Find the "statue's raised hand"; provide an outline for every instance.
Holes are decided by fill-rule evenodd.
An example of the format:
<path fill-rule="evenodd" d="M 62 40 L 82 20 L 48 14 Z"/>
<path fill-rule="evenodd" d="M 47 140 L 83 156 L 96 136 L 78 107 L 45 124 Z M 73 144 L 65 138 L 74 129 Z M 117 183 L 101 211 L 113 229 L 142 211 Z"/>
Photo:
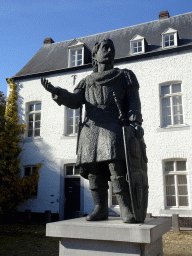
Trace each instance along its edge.
<path fill-rule="evenodd" d="M 55 89 L 56 89 L 47 79 L 43 78 L 41 78 L 41 83 L 46 90 L 52 93 L 54 93 Z"/>

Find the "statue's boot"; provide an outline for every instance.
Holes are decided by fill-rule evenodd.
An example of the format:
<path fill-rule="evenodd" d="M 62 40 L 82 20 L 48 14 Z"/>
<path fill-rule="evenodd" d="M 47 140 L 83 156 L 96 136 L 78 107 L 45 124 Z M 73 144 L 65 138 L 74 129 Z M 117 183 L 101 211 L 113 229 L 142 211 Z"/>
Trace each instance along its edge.
<path fill-rule="evenodd" d="M 131 204 L 131 200 L 129 191 L 129 187 L 125 177 L 123 176 L 118 177 L 114 177 L 112 176 L 111 178 L 113 186 L 113 190 L 116 195 L 117 200 L 120 207 L 120 212 L 122 219 L 124 223 L 136 223 L 135 217 L 134 217 Z"/>
<path fill-rule="evenodd" d="M 90 189 L 91 189 L 92 196 L 94 201 L 95 207 L 94 211 L 89 215 L 86 218 L 87 221 L 96 221 L 108 219 L 108 180 L 98 175 L 93 175 L 89 174 L 88 176 Z"/>

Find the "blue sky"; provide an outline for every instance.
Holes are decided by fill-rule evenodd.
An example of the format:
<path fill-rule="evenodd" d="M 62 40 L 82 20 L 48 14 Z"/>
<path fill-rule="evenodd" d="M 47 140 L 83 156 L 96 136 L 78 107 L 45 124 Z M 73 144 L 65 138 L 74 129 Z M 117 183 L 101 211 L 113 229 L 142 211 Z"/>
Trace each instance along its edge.
<path fill-rule="evenodd" d="M 192 11 L 192 0 L 0 0 L 0 63 L 0 89 L 6 96 L 7 90 L 6 78 L 13 76 L 27 63 L 42 46 L 45 38 L 50 37 L 56 42 L 72 39 L 117 29 L 151 21 L 158 19 L 159 12 L 167 10 L 171 16 L 187 13 Z"/>

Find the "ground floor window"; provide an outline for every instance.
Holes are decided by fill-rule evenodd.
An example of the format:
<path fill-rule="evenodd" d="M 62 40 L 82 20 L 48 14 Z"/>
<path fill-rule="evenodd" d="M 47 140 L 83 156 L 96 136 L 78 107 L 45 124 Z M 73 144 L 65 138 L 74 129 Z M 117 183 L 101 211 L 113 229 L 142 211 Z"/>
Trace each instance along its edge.
<path fill-rule="evenodd" d="M 170 160 L 167 160 L 163 161 L 164 174 L 165 194 L 165 206 L 168 207 L 185 207 L 189 206 L 188 197 L 188 178 L 187 165 L 187 161 L 182 159 L 174 159 Z"/>
<path fill-rule="evenodd" d="M 66 164 L 65 166 L 64 164 L 65 172 L 65 176 L 73 176 L 78 175 L 79 177 L 80 173 L 80 168 L 77 168 L 75 164 Z"/>
<path fill-rule="evenodd" d="M 111 182 L 109 182 L 109 189 L 108 194 L 109 208 L 119 207 L 118 201 L 117 201 L 115 193 L 113 191 L 113 187 Z"/>
<path fill-rule="evenodd" d="M 24 169 L 24 177 L 27 177 L 31 175 L 36 168 L 37 167 L 32 165 L 30 166 L 25 166 Z M 37 184 L 34 192 L 31 192 L 32 197 L 33 196 L 37 196 L 38 190 L 38 184 Z"/>

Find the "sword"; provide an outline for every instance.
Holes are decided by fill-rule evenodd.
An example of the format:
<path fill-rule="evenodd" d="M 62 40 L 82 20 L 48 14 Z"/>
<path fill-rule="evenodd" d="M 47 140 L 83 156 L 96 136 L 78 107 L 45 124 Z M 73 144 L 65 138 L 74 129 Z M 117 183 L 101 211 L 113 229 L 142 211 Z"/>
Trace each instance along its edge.
<path fill-rule="evenodd" d="M 122 120 L 123 125 L 122 126 L 123 135 L 124 145 L 125 154 L 126 166 L 127 172 L 126 177 L 126 181 L 127 181 L 129 185 L 129 189 L 131 202 L 132 209 L 135 220 L 136 220 L 136 216 L 135 211 L 133 200 L 132 185 L 130 170 L 129 158 L 128 155 L 127 148 L 126 131 L 126 126 L 124 122 L 123 124 L 124 116 L 124 115 L 122 111 L 120 103 L 116 96 L 115 92 L 113 92 L 113 96 L 119 112 L 119 119 Z"/>
<path fill-rule="evenodd" d="M 82 105 L 80 106 L 79 115 L 78 129 L 77 136 L 77 140 L 76 151 L 76 155 L 78 151 L 79 142 L 79 139 L 81 131 L 82 125 Z"/>

